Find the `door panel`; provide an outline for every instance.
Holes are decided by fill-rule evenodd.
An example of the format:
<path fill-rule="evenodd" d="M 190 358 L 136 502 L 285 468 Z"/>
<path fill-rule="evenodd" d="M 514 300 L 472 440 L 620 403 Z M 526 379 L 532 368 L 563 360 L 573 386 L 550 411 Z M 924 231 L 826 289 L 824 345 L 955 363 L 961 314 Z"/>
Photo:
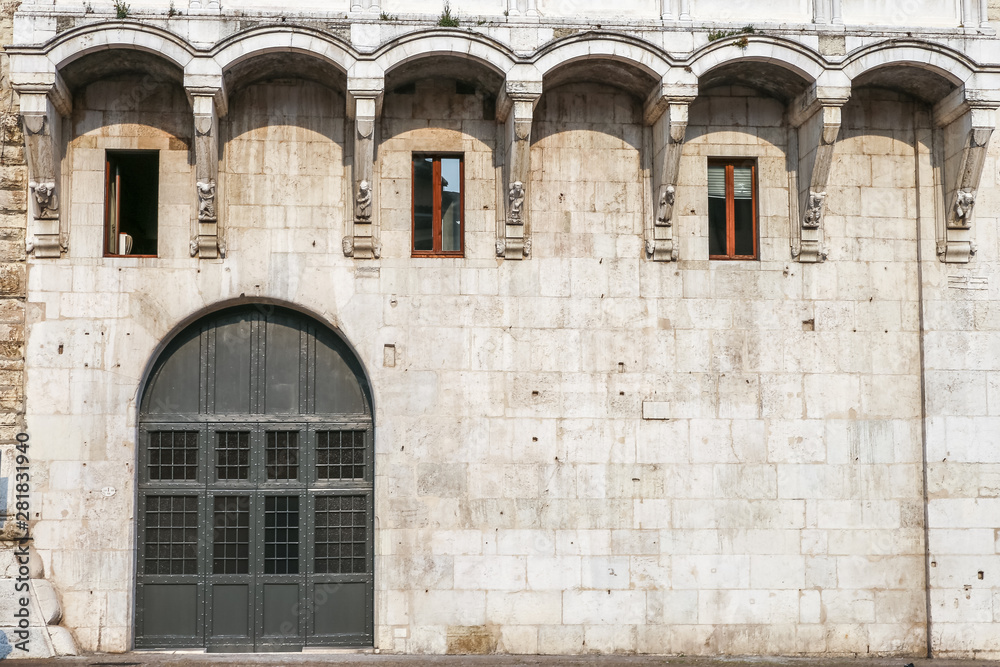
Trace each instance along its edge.
<path fill-rule="evenodd" d="M 200 636 L 199 619 L 200 621 L 198 585 L 194 583 L 187 584 L 147 584 L 142 588 L 145 613 L 143 621 L 143 633 L 148 636 L 156 636 L 171 640 L 194 638 Z"/>

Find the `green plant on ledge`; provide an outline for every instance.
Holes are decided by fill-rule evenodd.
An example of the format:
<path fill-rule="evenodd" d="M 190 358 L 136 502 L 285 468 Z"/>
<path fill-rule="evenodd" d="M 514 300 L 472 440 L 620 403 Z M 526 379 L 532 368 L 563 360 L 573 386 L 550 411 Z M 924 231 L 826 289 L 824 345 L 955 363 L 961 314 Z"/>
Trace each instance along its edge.
<path fill-rule="evenodd" d="M 748 25 L 738 30 L 725 30 L 713 31 L 708 34 L 708 40 L 709 42 L 732 37 L 740 37 L 732 43 L 745 51 L 749 43 L 747 35 L 758 33 L 753 25 Z"/>
<path fill-rule="evenodd" d="M 116 15 L 118 19 L 124 19 L 128 17 L 130 13 L 130 6 L 123 1 L 125 0 L 115 0 L 114 5 L 116 11 Z"/>
<path fill-rule="evenodd" d="M 398 15 L 390 14 L 383 11 L 380 15 L 380 21 L 398 21 Z"/>
<path fill-rule="evenodd" d="M 438 20 L 437 25 L 441 27 L 459 27 L 459 19 L 451 14 L 450 2 L 445 1 L 442 13 Z"/>

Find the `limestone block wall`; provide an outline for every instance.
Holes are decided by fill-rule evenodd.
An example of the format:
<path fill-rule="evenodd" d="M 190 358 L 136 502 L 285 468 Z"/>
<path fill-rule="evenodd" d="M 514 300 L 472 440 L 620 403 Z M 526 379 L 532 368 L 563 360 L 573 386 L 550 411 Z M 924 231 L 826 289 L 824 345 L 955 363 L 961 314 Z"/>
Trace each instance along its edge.
<path fill-rule="evenodd" d="M 239 270 L 270 275 L 276 280 L 292 280 L 297 275 L 284 264 L 305 262 L 311 257 L 340 253 L 345 205 L 344 142 L 344 100 L 342 95 L 317 83 L 300 80 L 257 84 L 235 91 L 224 124 L 228 131 L 221 151 L 220 188 L 233 195 L 221 199 L 223 215 L 230 223 L 226 240 L 227 248 L 243 257 Z"/>
<path fill-rule="evenodd" d="M 497 168 L 499 163 L 493 154 L 497 139 L 497 122 L 485 116 L 484 99 L 490 94 L 480 88 L 477 92 L 458 93 L 455 79 L 447 78 L 418 80 L 410 92 L 387 90 L 380 127 L 380 141 L 377 151 L 382 252 L 385 258 L 395 260 L 381 270 L 390 276 L 392 290 L 398 284 L 401 290 L 413 280 L 430 282 L 419 291 L 429 294 L 446 294 L 457 290 L 455 285 L 433 278 L 438 270 L 453 271 L 464 262 L 452 259 L 409 259 L 412 246 L 412 159 L 414 153 L 449 153 L 462 155 L 464 168 L 465 258 L 481 261 L 495 256 L 497 183 Z M 404 266 L 417 269 L 413 274 L 400 270 Z"/>
<path fill-rule="evenodd" d="M 62 161 L 67 255 L 28 262 L 27 421 L 39 448 L 36 537 L 39 559 L 63 602 L 65 620 L 85 650 L 125 651 L 131 646 L 134 530 L 135 416 L 141 377 L 157 346 L 178 323 L 214 303 L 241 296 L 280 299 L 313 311 L 343 332 L 370 373 L 376 408 L 376 646 L 392 652 L 923 654 L 929 641 L 939 654 L 1000 655 L 991 630 L 998 615 L 995 442 L 998 423 L 995 148 L 975 208 L 979 253 L 970 266 L 943 266 L 934 253 L 947 160 L 928 103 L 876 88 L 854 88 L 835 149 L 823 225 L 829 259 L 816 265 L 793 261 L 788 244 L 799 215 L 789 177 L 795 166 L 787 101 L 735 86 L 703 87 L 691 107 L 673 214 L 680 262 L 651 262 L 643 256 L 643 224 L 653 215 L 652 142 L 642 99 L 592 80 L 544 88 L 534 114 L 530 180 L 532 252 L 527 261 L 501 261 L 494 252 L 505 140 L 489 109 L 498 89 L 462 93 L 448 77 L 428 66 L 411 90 L 387 84 L 376 129 L 375 199 L 381 258 L 362 260 L 344 257 L 354 156 L 344 94 L 308 78 L 229 86 L 229 112 L 221 123 L 220 228 L 229 253 L 216 261 L 189 257 L 195 206 L 191 110 L 179 81 L 113 76 L 76 90 Z M 631 35 L 561 44 L 566 61 L 617 49 L 632 77 L 707 70 L 707 60 L 795 60 L 789 70 L 819 72 L 815 34 L 756 37 L 744 47 L 705 48 L 686 68 L 657 60 L 660 46 L 679 54 L 707 41 L 705 33 L 649 25 Z M 160 150 L 159 249 L 157 258 L 102 257 L 104 151 L 116 147 Z M 462 153 L 465 159 L 465 257 L 411 258 L 411 155 L 425 151 Z M 758 165 L 759 261 L 708 260 L 707 159 L 750 156 Z M 489 75 L 556 37 L 553 24 L 510 27 L 476 26 L 497 43 L 442 32 L 426 43 L 401 42 L 384 53 L 478 49 Z M 418 27 L 416 22 L 372 20 L 337 32 L 358 37 L 345 61 Z M 162 18 L 202 48 L 240 23 L 223 17 L 217 22 Z M 21 16 L 24 40 L 54 37 L 57 17 L 35 7 Z M 131 24 L 127 38 L 154 40 L 179 61 L 187 51 Z M 24 183 L 10 177 L 10 220 L 24 216 Z M 853 33 L 831 51 L 857 49 L 880 35 Z M 18 371 L 17 326 L 11 327 L 9 370 Z M 338 40 L 318 40 L 309 46 L 337 58 Z M 843 74 L 836 53 L 827 53 L 830 77 Z M 970 49 L 986 59 L 988 40 L 970 40 Z M 935 45 L 898 59 L 915 58 L 946 52 Z M 25 286 L 18 269 L 3 268 L 12 286 Z M 555 68 L 548 46 L 534 63 Z M 635 35 L 650 37 L 658 47 L 640 50 Z M 63 28 L 86 17 L 59 16 Z"/>
<path fill-rule="evenodd" d="M 922 271 L 926 423 L 928 559 L 932 649 L 966 657 L 997 656 L 1000 643 L 995 631 L 1000 615 L 1000 584 L 996 575 L 1000 559 L 997 513 L 1000 506 L 1000 337 L 998 216 L 997 147 L 993 142 L 987 158 L 977 204 L 977 256 L 969 266 L 948 266 L 935 261 L 932 220 L 921 216 L 921 267 Z M 921 179 L 920 209 L 931 208 L 936 194 L 929 174 Z M 922 169 L 933 161 L 924 148 L 920 163 Z"/>
<path fill-rule="evenodd" d="M 120 649 L 129 640 L 132 558 L 135 448 L 127 443 L 134 437 L 136 388 L 134 379 L 141 375 L 145 362 L 137 352 L 160 322 L 164 305 L 181 298 L 173 265 L 192 265 L 188 250 L 193 193 L 186 183 L 192 176 L 188 153 L 193 129 L 184 92 L 176 85 L 138 76 L 94 82 L 77 93 L 62 172 L 68 175 L 66 201 L 72 238 L 68 262 L 40 266 L 30 274 L 29 289 L 37 320 L 29 346 L 40 363 L 28 379 L 28 392 L 38 397 L 25 417 L 37 446 L 36 506 L 40 509 L 34 529 L 38 554 L 65 605 L 65 621 L 86 650 Z M 103 242 L 105 155 L 106 149 L 147 149 L 160 151 L 158 259 L 105 260 Z M 138 285 L 134 278 L 150 262 L 164 265 L 158 289 Z M 101 492 L 107 486 L 115 491 L 111 497 Z"/>

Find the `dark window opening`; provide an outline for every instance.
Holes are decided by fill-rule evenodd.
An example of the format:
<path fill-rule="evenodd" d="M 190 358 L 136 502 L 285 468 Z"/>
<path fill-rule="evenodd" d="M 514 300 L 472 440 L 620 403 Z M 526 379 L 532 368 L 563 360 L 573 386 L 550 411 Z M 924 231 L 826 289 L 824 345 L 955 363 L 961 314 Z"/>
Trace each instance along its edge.
<path fill-rule="evenodd" d="M 158 231 L 158 151 L 106 151 L 105 236 L 105 256 L 156 256 Z"/>
<path fill-rule="evenodd" d="M 472 95 L 476 93 L 476 88 L 474 84 L 469 83 L 456 80 L 456 93 L 462 95 Z"/>
<path fill-rule="evenodd" d="M 462 256 L 464 249 L 463 220 L 464 215 L 463 196 L 464 164 L 461 156 L 421 156 L 413 157 L 413 255 Z"/>
<path fill-rule="evenodd" d="M 709 255 L 711 259 L 756 259 L 758 243 L 756 187 L 756 170 L 754 161 L 740 160 L 711 160 L 708 166 Z"/>

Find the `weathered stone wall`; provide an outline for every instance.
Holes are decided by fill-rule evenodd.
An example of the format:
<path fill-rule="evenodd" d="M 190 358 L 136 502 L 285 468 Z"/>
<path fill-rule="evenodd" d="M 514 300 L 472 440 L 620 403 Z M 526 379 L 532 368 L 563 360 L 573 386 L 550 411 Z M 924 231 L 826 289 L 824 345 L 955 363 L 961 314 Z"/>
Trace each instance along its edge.
<path fill-rule="evenodd" d="M 191 176 L 189 156 L 192 128 L 188 104 L 179 86 L 145 77 L 123 77 L 92 83 L 76 94 L 64 161 L 71 242 L 68 266 L 43 265 L 31 274 L 32 307 L 38 313 L 29 355 L 40 361 L 28 380 L 28 391 L 39 397 L 29 406 L 27 416 L 33 439 L 39 442 L 35 502 L 40 511 L 34 531 L 38 553 L 65 606 L 65 621 L 86 650 L 122 650 L 129 638 L 133 544 L 134 462 L 135 382 L 121 382 L 114 377 L 138 378 L 146 364 L 135 349 L 162 327 L 164 306 L 177 296 L 178 275 L 169 268 L 176 262 L 191 262 L 187 248 L 191 235 L 190 218 L 195 193 L 186 185 Z M 115 266 L 102 265 L 106 149 L 144 149 L 160 151 L 158 261 L 163 263 L 158 290 L 136 284 L 133 272 L 151 260 L 132 259 Z M 109 498 L 101 492 L 107 486 L 115 491 Z"/>
<path fill-rule="evenodd" d="M 928 639 L 942 653 L 1000 652 L 991 631 L 1000 611 L 995 583 L 998 401 L 995 150 L 975 209 L 980 254 L 969 267 L 947 267 L 934 255 L 944 154 L 933 146 L 929 105 L 875 88 L 858 87 L 846 107 L 827 191 L 825 264 L 793 261 L 788 246 L 799 215 L 790 201 L 791 133 L 786 103 L 737 86 L 703 89 L 691 107 L 674 211 L 678 264 L 643 258 L 643 223 L 653 215 L 651 130 L 644 123 L 644 100 L 595 81 L 546 88 L 534 113 L 530 187 L 532 254 L 522 262 L 497 260 L 495 249 L 504 132 L 486 111 L 496 91 L 463 94 L 428 61 L 412 92 L 387 84 L 376 132 L 376 211 L 382 255 L 377 261 L 344 257 L 353 151 L 343 95 L 317 83 L 290 78 L 231 89 L 221 135 L 220 208 L 226 259 L 190 258 L 195 203 L 191 110 L 179 84 L 142 77 L 105 79 L 77 91 L 62 164 L 67 256 L 32 260 L 28 290 L 27 421 L 36 449 L 37 556 L 63 598 L 66 620 L 86 650 L 128 650 L 132 633 L 136 408 L 142 375 L 157 345 L 185 318 L 227 298 L 262 296 L 306 307 L 340 328 L 367 368 L 376 404 L 376 645 L 387 652 L 444 652 L 923 653 Z M 158 258 L 102 257 L 104 151 L 111 148 L 158 148 L 161 167 Z M 465 159 L 465 257 L 411 258 L 412 153 L 461 152 Z M 706 166 L 708 157 L 753 157 L 758 167 L 760 261 L 708 260 Z M 737 59 L 789 58 L 800 73 L 816 66 L 803 52 L 757 37 L 746 45 L 705 50 Z M 622 39 L 602 45 L 569 44 L 567 62 L 605 47 L 655 70 L 651 54 Z M 526 53 L 554 35 L 553 27 L 486 28 Z M 705 38 L 703 33 L 648 30 L 662 45 Z M 461 39 L 451 32 L 422 47 L 439 55 Z M 48 18 L 28 19 L 24 33 L 45 38 Z M 388 21 L 358 38 L 385 37 L 400 26 Z M 848 35 L 850 50 L 878 36 Z M 933 618 L 925 618 L 926 563 Z M 16 200 L 24 217 L 23 171 Z"/>
<path fill-rule="evenodd" d="M 976 204 L 978 255 L 968 266 L 948 266 L 935 258 L 932 208 L 938 195 L 934 188 L 927 136 L 921 137 L 921 262 L 924 336 L 923 359 L 925 377 L 928 552 L 932 650 L 969 657 L 998 656 L 1000 641 L 995 628 L 1000 620 L 1000 583 L 996 574 L 1000 563 L 1000 439 L 1000 236 L 997 229 L 1000 212 L 997 167 L 998 152 L 994 134 Z"/>

